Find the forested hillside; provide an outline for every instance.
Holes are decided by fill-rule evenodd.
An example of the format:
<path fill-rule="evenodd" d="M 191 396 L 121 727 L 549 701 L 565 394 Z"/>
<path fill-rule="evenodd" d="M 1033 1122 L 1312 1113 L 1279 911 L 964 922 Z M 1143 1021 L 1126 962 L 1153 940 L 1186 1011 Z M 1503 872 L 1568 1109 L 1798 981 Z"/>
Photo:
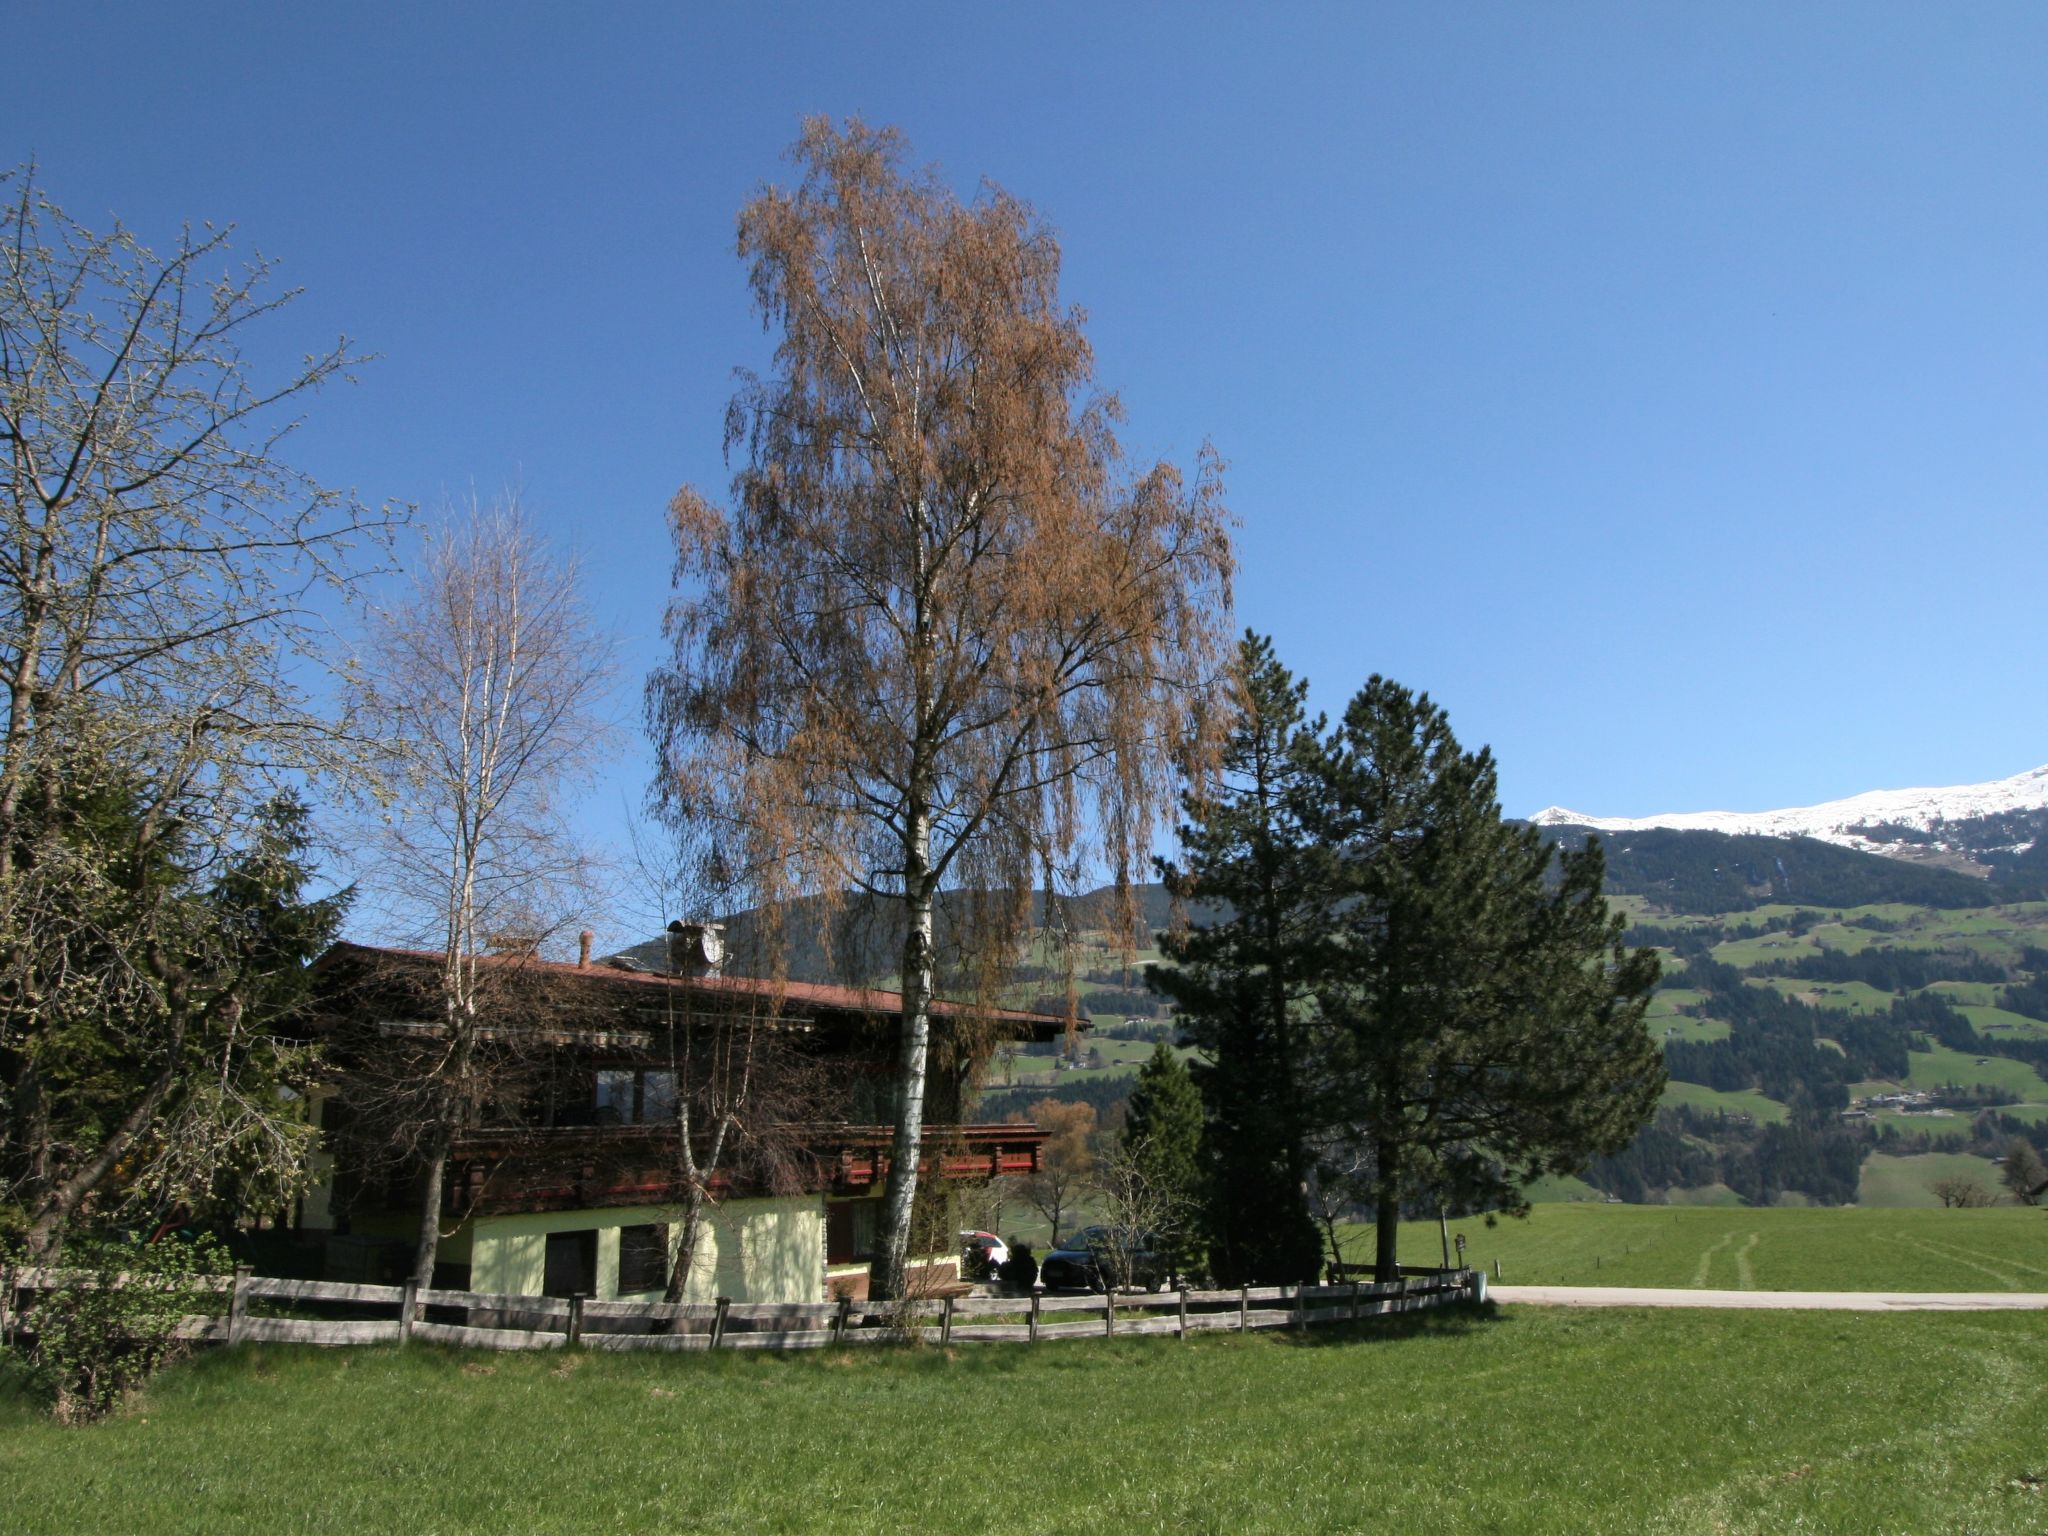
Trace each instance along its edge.
<path fill-rule="evenodd" d="M 1998 1194 L 1998 1165 L 2014 1135 L 2048 1143 L 2048 901 L 2010 899 L 2020 885 L 1802 839 L 1648 830 L 1607 838 L 1610 893 L 1631 916 L 1630 942 L 1662 949 L 1667 967 L 1649 1024 L 1663 1043 L 1672 1083 L 1656 1119 L 1623 1154 L 1598 1160 L 1585 1174 L 1591 1189 L 1629 1201 L 1935 1203 L 1935 1176 L 1968 1176 Z M 1102 1117 L 1116 1113 L 1155 1027 L 1171 1027 L 1168 1007 L 1144 985 L 1157 933 L 1180 918 L 1155 884 L 1134 891 L 1136 919 L 1126 934 L 1108 891 L 1039 906 L 1040 925 L 1015 973 L 1008 1001 L 1063 1011 L 1070 973 L 1079 1015 L 1095 1026 L 1076 1046 L 1002 1053 L 991 1066 L 979 1113 L 1000 1120 L 1045 1097 L 1090 1102 Z M 895 935 L 874 909 L 855 902 L 839 912 L 829 960 L 819 936 L 798 934 L 790 954 L 795 975 L 893 984 Z M 2003 823 L 1970 830 L 1979 842 L 2028 830 Z M 744 914 L 733 925 L 743 954 L 754 925 Z M 2014 852 L 2008 861 L 2024 871 L 2031 856 Z"/>

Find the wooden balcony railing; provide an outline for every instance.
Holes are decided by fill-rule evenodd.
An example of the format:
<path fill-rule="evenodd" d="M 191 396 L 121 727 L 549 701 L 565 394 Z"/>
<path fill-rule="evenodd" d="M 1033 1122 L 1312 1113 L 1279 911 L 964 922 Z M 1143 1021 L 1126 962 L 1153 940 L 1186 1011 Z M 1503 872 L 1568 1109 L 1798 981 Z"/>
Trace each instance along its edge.
<path fill-rule="evenodd" d="M 667 1126 L 615 1125 L 556 1128 L 481 1128 L 456 1139 L 444 1188 L 444 1205 L 450 1217 L 668 1203 L 684 1193 L 673 1155 L 675 1131 Z M 854 1193 L 879 1187 L 888 1175 L 893 1128 L 885 1125 L 821 1124 L 787 1128 L 777 1142 L 777 1178 L 770 1179 L 756 1161 L 727 1168 L 713 1179 L 714 1192 L 740 1194 L 796 1183 L 808 1190 Z M 1030 1124 L 928 1125 L 920 1142 L 923 1176 L 962 1181 L 1035 1173 L 1044 1133 Z"/>

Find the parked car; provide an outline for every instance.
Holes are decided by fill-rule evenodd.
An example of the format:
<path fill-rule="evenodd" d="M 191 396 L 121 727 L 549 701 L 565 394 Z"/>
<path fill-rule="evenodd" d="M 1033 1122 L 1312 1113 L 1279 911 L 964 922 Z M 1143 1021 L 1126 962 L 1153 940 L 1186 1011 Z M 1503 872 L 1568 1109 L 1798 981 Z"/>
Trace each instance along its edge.
<path fill-rule="evenodd" d="M 1170 1268 L 1151 1233 L 1129 1228 L 1093 1226 L 1078 1231 L 1041 1260 L 1040 1279 L 1045 1289 L 1073 1289 L 1104 1290 L 1106 1275 L 1119 1283 L 1155 1288 L 1171 1279 Z"/>
<path fill-rule="evenodd" d="M 1008 1246 L 995 1234 L 982 1231 L 964 1230 L 959 1233 L 962 1244 L 961 1255 L 961 1277 L 971 1281 L 983 1281 L 993 1278 L 996 1270 L 1010 1258 Z"/>

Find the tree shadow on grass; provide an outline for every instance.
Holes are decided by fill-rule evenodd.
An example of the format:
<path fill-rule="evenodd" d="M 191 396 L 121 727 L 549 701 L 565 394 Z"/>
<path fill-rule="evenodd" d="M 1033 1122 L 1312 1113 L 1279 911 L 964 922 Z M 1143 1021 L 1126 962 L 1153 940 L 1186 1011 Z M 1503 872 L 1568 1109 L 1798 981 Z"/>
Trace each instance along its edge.
<path fill-rule="evenodd" d="M 1362 1318 L 1358 1320 L 1318 1324 L 1299 1330 L 1276 1330 L 1274 1335 L 1293 1347 L 1314 1349 L 1341 1348 L 1420 1338 L 1459 1338 L 1473 1336 L 1506 1320 L 1495 1303 L 1473 1304 L 1468 1302 L 1421 1311 Z"/>

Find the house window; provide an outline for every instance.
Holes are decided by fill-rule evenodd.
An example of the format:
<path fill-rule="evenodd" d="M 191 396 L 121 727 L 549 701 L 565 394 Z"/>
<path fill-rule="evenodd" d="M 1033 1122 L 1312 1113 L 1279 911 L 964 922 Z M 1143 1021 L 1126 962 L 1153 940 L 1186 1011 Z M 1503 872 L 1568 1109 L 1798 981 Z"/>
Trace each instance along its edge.
<path fill-rule="evenodd" d="M 676 1076 L 674 1071 L 647 1071 L 641 1074 L 641 1095 L 639 1118 L 642 1123 L 659 1124 L 672 1121 L 676 1113 Z"/>
<path fill-rule="evenodd" d="M 635 1075 L 632 1071 L 602 1070 L 595 1073 L 595 1100 L 596 1124 L 603 1125 L 631 1123 L 635 1120 Z"/>
<path fill-rule="evenodd" d="M 668 1282 L 668 1226 L 658 1224 L 628 1226 L 620 1229 L 618 1291 L 623 1294 L 662 1290 Z"/>
<path fill-rule="evenodd" d="M 866 1260 L 874 1255 L 882 1202 L 878 1198 L 827 1202 L 827 1263 L 845 1263 Z"/>
<path fill-rule="evenodd" d="M 589 1295 L 595 1292 L 597 1232 L 593 1229 L 546 1234 L 543 1294 L 554 1297 L 566 1297 L 578 1294 Z"/>
<path fill-rule="evenodd" d="M 636 1071 L 624 1069 L 604 1069 L 594 1073 L 593 1121 L 600 1125 L 641 1124 L 661 1124 L 673 1120 L 676 1110 L 676 1077 L 673 1071 Z"/>

